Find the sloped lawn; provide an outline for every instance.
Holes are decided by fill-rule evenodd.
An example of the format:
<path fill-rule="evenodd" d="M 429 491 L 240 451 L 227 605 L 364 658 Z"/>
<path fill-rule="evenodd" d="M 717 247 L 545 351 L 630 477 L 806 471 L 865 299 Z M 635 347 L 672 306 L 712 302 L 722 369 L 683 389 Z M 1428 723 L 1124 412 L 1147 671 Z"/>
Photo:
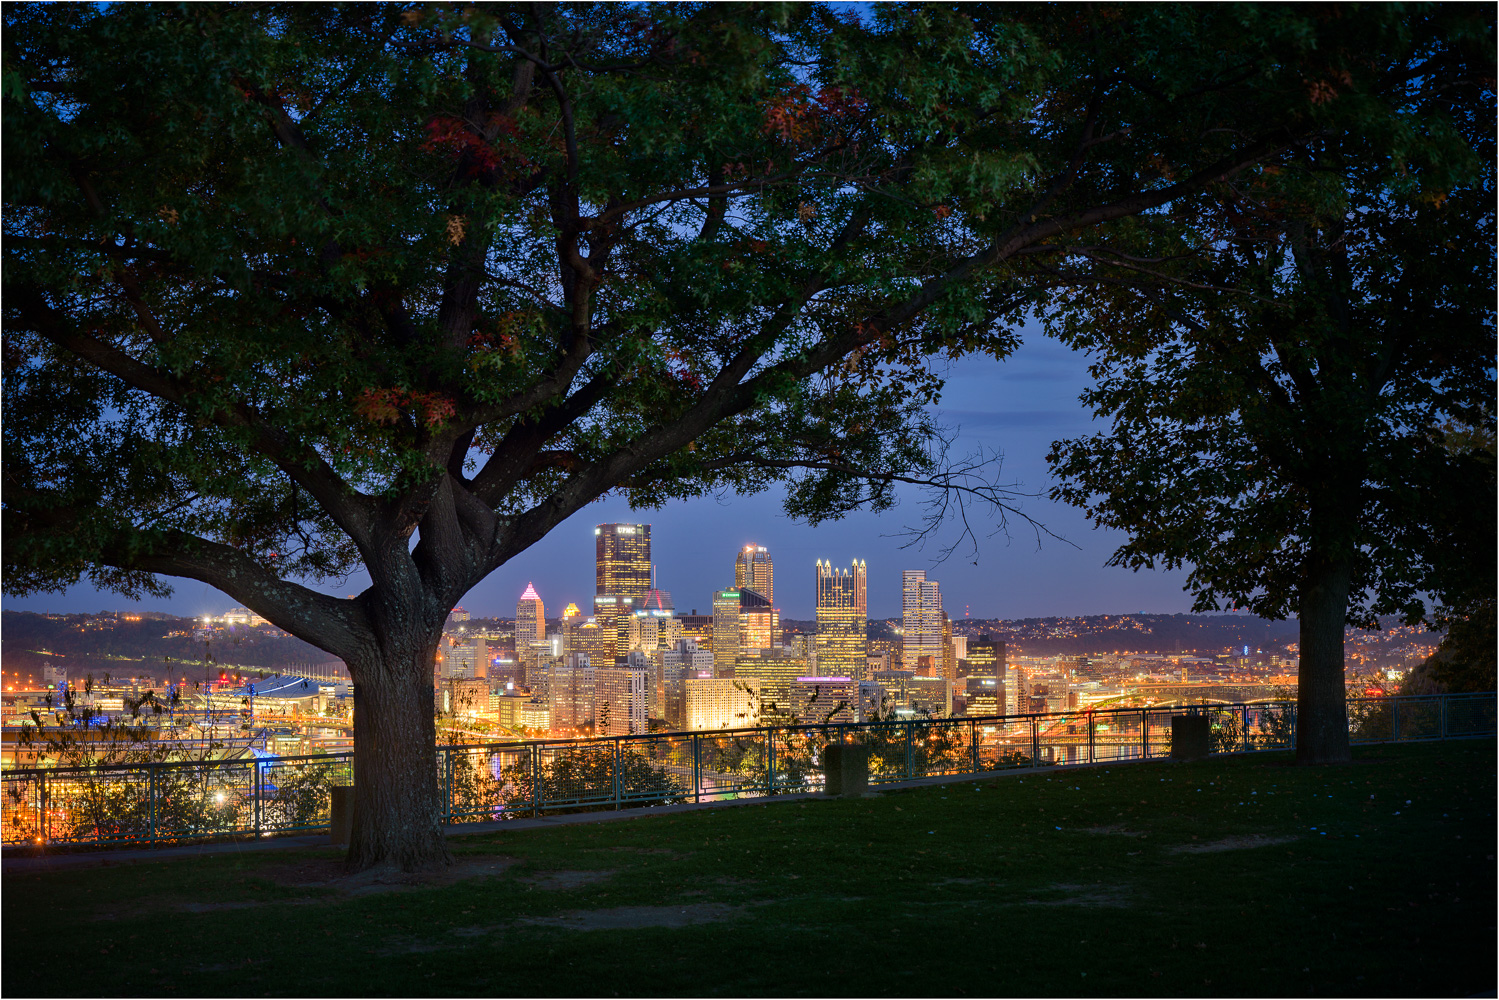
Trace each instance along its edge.
<path fill-rule="evenodd" d="M 1364 748 L 1349 767 L 1294 769 L 1283 755 L 1016 775 L 853 800 L 790 802 L 453 839 L 456 869 L 441 879 L 342 877 L 333 850 L 253 853 L 4 876 L 2 989 L 6 995 L 494 995 L 500 996 L 763 995 L 1467 995 L 1495 989 L 1495 745 L 1491 740 Z"/>

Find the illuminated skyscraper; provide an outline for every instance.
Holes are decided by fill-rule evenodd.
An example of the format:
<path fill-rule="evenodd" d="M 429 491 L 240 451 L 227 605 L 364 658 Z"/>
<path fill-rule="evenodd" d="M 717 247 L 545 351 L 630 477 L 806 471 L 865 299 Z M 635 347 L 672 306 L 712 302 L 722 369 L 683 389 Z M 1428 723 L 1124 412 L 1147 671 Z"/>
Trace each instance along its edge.
<path fill-rule="evenodd" d="M 527 587 L 519 599 L 516 610 L 515 645 L 518 651 L 527 647 L 530 643 L 542 641 L 546 638 L 545 631 L 545 611 L 543 602 L 531 582 Z"/>
<path fill-rule="evenodd" d="M 764 595 L 749 587 L 740 587 L 739 591 L 740 597 L 740 630 L 737 656 L 744 656 L 756 650 L 780 647 L 781 639 L 778 611 Z"/>
<path fill-rule="evenodd" d="M 863 560 L 855 560 L 850 570 L 835 570 L 831 563 L 818 560 L 816 565 L 817 669 L 821 675 L 846 677 L 856 680 L 864 678 L 867 664 L 867 569 Z"/>
<path fill-rule="evenodd" d="M 596 525 L 596 593 L 594 599 L 594 615 L 601 622 L 611 622 L 639 607 L 652 587 L 651 569 L 650 524 L 615 524 Z"/>
<path fill-rule="evenodd" d="M 774 604 L 773 591 L 773 565 L 767 549 L 763 546 L 747 545 L 736 555 L 735 574 L 735 587 L 752 589 L 763 596 L 769 604 Z"/>
<path fill-rule="evenodd" d="M 738 655 L 740 642 L 740 593 L 738 588 L 714 592 L 713 602 L 712 647 L 715 677 L 733 677 L 735 660 Z"/>
<path fill-rule="evenodd" d="M 903 619 L 902 664 L 904 669 L 921 673 L 925 668 L 934 676 L 942 671 L 944 665 L 943 616 L 939 583 L 926 579 L 926 570 L 907 570 L 902 573 L 902 599 Z M 930 657 L 924 663 L 920 657 Z"/>

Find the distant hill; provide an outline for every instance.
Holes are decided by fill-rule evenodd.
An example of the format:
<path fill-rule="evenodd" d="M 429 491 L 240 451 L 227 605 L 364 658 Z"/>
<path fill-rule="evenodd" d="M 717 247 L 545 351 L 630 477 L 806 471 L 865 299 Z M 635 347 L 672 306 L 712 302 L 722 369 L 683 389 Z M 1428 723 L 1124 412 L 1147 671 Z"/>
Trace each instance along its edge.
<path fill-rule="evenodd" d="M 1297 624 L 1294 620 L 1277 622 L 1244 615 L 1138 614 L 1130 615 L 1064 616 L 1018 619 L 958 619 L 953 622 L 954 634 L 975 637 L 988 633 L 1031 656 L 1078 655 L 1129 651 L 1145 653 L 1200 653 L 1207 655 L 1247 645 L 1256 650 L 1278 651 L 1297 640 Z M 872 619 L 867 626 L 869 639 L 895 639 L 899 619 Z M 782 619 L 783 630 L 816 634 L 816 621 Z"/>
<path fill-rule="evenodd" d="M 70 675 L 147 672 L 160 675 L 166 673 L 165 659 L 201 661 L 204 653 L 204 643 L 191 635 L 195 620 L 159 614 L 130 621 L 110 613 L 51 616 L 26 612 L 4 611 L 0 616 L 0 652 L 5 672 L 38 673 L 43 665 L 68 667 Z M 231 635 L 220 631 L 211 643 L 214 660 L 225 666 L 278 669 L 292 663 L 323 663 L 334 659 L 329 654 L 267 625 L 255 628 L 237 627 Z"/>

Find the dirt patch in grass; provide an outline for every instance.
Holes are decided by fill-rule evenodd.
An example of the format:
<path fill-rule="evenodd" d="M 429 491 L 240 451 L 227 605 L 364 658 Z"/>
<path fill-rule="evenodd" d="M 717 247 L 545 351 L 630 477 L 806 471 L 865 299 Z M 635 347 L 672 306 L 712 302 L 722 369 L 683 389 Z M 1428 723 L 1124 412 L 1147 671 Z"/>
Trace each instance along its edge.
<path fill-rule="evenodd" d="M 550 870 L 523 877 L 520 881 L 535 888 L 551 891 L 564 891 L 583 887 L 601 882 L 613 876 L 613 870 Z"/>
<path fill-rule="evenodd" d="M 568 911 L 555 916 L 525 918 L 516 922 L 521 924 L 563 928 L 571 930 L 605 930 L 680 927 L 726 921 L 737 914 L 741 909 L 717 903 L 697 903 L 677 906 L 639 906 L 580 911 Z"/>
<path fill-rule="evenodd" d="M 1026 905 L 1041 906 L 1077 906 L 1097 908 L 1123 908 L 1132 905 L 1136 900 L 1126 887 L 1116 886 L 1091 886 L 1071 884 L 1055 884 L 1051 889 L 1067 894 L 1059 898 L 1049 899 L 1030 898 L 1025 901 Z"/>
<path fill-rule="evenodd" d="M 1081 832 L 1102 835 L 1113 835 L 1136 838 L 1140 838 L 1146 836 L 1145 832 L 1130 830 L 1120 824 L 1113 824 L 1089 827 L 1076 828 L 1076 832 Z"/>
<path fill-rule="evenodd" d="M 514 858 L 495 855 L 462 855 L 452 865 L 440 870 L 421 872 L 406 872 L 379 868 L 353 874 L 345 874 L 343 858 L 310 859 L 264 869 L 258 874 L 279 885 L 296 888 L 328 890 L 340 896 L 351 897 L 437 886 L 443 886 L 470 879 L 500 875 L 517 862 Z"/>
<path fill-rule="evenodd" d="M 1296 841 L 1299 837 L 1291 836 L 1242 835 L 1228 837 L 1213 841 L 1178 845 L 1170 848 L 1171 853 L 1212 853 L 1279 845 Z"/>

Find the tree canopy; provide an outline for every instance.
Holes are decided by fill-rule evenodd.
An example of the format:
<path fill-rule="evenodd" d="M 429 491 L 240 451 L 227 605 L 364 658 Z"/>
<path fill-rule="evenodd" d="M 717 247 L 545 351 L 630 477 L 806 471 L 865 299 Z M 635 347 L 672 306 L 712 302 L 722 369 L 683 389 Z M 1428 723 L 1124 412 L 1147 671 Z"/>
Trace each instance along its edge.
<path fill-rule="evenodd" d="M 749 492 L 786 481 L 788 512 L 812 520 L 891 501 L 895 482 L 958 486 L 928 449 L 933 354 L 1008 353 L 1019 316 L 1051 283 L 1043 263 L 1090 229 L 1170 206 L 1280 156 L 1318 129 L 1325 43 L 1341 29 L 1330 13 L 1281 7 L 876 6 L 865 16 L 816 5 L 58 5 L 15 4 L 5 10 L 5 572 L 10 593 L 58 588 L 82 578 L 129 593 L 160 592 L 169 576 L 203 580 L 348 663 L 361 692 L 356 863 L 432 857 L 430 666 L 443 619 L 469 588 L 588 503 L 614 490 L 642 508 L 724 487 Z M 314 585 L 361 567 L 373 582 L 353 600 L 330 597 Z"/>
<path fill-rule="evenodd" d="M 1377 615 L 1398 613 L 1408 621 L 1436 621 L 1495 590 L 1493 449 L 1473 445 L 1473 433 L 1492 442 L 1494 377 L 1493 28 L 1491 11 L 1440 7 L 1366 19 L 1323 55 L 1335 67 L 1319 97 L 1324 128 L 1285 156 L 1172 208 L 1170 227 L 1142 220 L 1070 255 L 1071 278 L 1087 277 L 1046 307 L 1053 333 L 1093 354 L 1096 384 L 1083 401 L 1112 424 L 1108 432 L 1055 444 L 1051 460 L 1063 481 L 1053 494 L 1085 507 L 1097 523 L 1130 532 L 1112 562 L 1130 567 L 1187 566 L 1198 611 L 1238 605 L 1270 618 L 1301 616 L 1300 730 L 1302 759 L 1347 757 L 1347 732 L 1343 704 L 1343 624 L 1377 627 Z"/>

